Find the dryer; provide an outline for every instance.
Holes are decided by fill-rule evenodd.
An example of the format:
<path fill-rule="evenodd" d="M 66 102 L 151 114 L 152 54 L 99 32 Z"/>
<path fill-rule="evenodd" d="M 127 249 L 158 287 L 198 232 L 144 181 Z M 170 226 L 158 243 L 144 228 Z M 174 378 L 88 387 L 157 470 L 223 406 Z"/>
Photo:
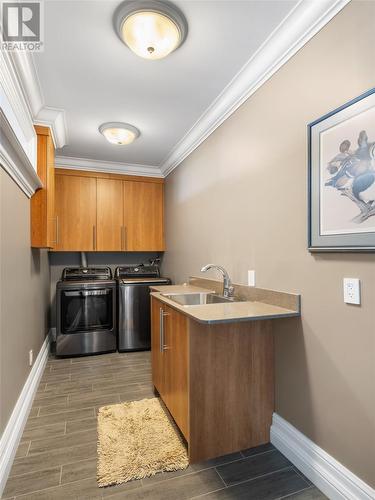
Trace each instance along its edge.
<path fill-rule="evenodd" d="M 117 324 L 116 305 L 116 283 L 112 278 L 112 273 L 109 267 L 77 267 L 73 268 L 64 268 L 61 279 L 56 285 L 57 319 L 56 356 L 77 356 L 116 351 Z"/>

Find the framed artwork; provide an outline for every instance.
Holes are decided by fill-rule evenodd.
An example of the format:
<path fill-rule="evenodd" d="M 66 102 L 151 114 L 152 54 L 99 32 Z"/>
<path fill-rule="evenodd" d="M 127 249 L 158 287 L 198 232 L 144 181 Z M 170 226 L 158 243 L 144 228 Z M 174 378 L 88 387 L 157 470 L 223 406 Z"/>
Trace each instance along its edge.
<path fill-rule="evenodd" d="M 374 88 L 308 125 L 309 155 L 308 171 L 309 181 L 308 197 L 309 209 L 309 224 L 308 246 L 310 251 L 342 251 L 352 252 L 359 251 L 366 252 L 375 251 L 375 88 Z"/>

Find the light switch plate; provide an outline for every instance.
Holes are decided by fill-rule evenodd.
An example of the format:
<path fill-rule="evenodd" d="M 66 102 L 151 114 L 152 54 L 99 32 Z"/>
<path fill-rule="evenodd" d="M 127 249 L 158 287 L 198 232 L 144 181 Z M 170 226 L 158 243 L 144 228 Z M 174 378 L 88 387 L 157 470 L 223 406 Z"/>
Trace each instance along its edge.
<path fill-rule="evenodd" d="M 361 301 L 360 292 L 360 280 L 356 278 L 344 278 L 343 282 L 344 300 L 345 303 L 352 304 L 360 305 Z"/>
<path fill-rule="evenodd" d="M 255 270 L 248 270 L 248 286 L 255 286 Z"/>

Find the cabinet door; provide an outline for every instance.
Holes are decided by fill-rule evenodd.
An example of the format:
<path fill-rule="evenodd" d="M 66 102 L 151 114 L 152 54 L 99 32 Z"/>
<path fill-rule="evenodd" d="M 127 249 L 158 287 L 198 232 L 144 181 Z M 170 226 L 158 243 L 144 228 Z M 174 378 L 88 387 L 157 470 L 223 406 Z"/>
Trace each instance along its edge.
<path fill-rule="evenodd" d="M 189 442 L 188 404 L 188 321 L 186 316 L 171 308 L 166 306 L 165 336 L 164 334 L 165 342 L 164 350 L 165 356 L 164 364 L 165 376 L 165 392 L 167 396 L 165 403 L 182 433 Z"/>
<path fill-rule="evenodd" d="M 96 249 L 99 251 L 119 251 L 124 250 L 124 239 L 123 214 L 123 189 L 121 180 L 98 178 L 97 181 L 97 245 Z"/>
<path fill-rule="evenodd" d="M 54 195 L 54 179 L 55 175 L 54 160 L 54 146 L 50 131 L 48 127 L 35 126 L 37 134 L 37 173 L 44 186 L 34 194 L 31 199 L 31 246 L 38 248 L 53 248 L 56 243 L 56 223 Z"/>
<path fill-rule="evenodd" d="M 53 141 L 51 136 L 49 136 L 47 142 L 47 246 L 50 248 L 54 248 L 57 242 L 57 224 L 55 204 L 55 151 Z"/>
<path fill-rule="evenodd" d="M 161 332 L 160 328 L 161 324 L 161 315 L 164 311 L 162 303 L 151 296 L 151 339 L 152 361 L 152 374 L 153 384 L 162 398 L 165 394 L 165 385 L 164 368 L 163 363 L 164 353 L 161 352 Z"/>
<path fill-rule="evenodd" d="M 57 221 L 58 230 L 56 250 L 65 251 L 94 251 L 96 248 L 96 179 L 89 177 L 81 177 L 73 175 L 56 175 L 55 197 Z"/>
<path fill-rule="evenodd" d="M 124 215 L 125 237 L 125 249 L 128 251 L 164 251 L 163 203 L 163 184 L 152 182 L 124 181 Z"/>

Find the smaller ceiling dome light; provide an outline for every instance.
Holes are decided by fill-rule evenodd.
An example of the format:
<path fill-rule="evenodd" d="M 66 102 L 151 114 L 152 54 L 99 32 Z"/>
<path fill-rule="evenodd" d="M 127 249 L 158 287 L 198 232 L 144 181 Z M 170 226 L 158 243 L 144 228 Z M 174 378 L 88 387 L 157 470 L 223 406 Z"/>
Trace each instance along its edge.
<path fill-rule="evenodd" d="M 140 131 L 135 127 L 129 124 L 117 122 L 110 122 L 102 124 L 99 128 L 99 131 L 110 143 L 120 145 L 127 145 L 131 143 L 140 135 Z"/>
<path fill-rule="evenodd" d="M 169 2 L 157 0 L 141 0 L 139 1 L 128 1 L 120 5 L 115 14 L 115 23 L 118 34 L 120 38 L 134 53 L 143 58 L 152 60 L 161 59 L 165 57 L 180 46 L 186 38 L 187 32 L 187 22 L 182 12 Z"/>

